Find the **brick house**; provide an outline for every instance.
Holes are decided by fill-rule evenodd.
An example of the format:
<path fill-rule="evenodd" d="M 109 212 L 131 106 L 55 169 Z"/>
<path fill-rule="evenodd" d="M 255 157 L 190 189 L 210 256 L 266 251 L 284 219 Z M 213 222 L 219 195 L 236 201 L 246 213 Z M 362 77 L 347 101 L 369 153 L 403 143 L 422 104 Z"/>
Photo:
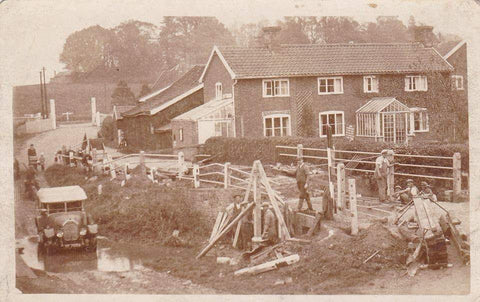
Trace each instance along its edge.
<path fill-rule="evenodd" d="M 285 45 L 258 47 L 214 47 L 200 80 L 204 85 L 204 97 L 206 101 L 223 98 L 224 94 L 232 96 L 234 123 L 232 132 L 237 137 L 255 137 L 266 136 L 305 135 L 326 136 L 325 126 L 330 123 L 335 137 L 344 137 L 348 127 L 353 127 L 356 139 L 383 141 L 401 144 L 408 139 L 431 139 L 430 127 L 439 117 L 435 115 L 432 101 L 441 102 L 437 92 L 444 89 L 437 78 L 448 80 L 454 69 L 436 50 L 418 43 L 390 44 L 341 44 Z M 177 126 L 173 126 L 173 132 L 178 131 Z M 371 101 L 371 106 L 366 106 Z"/>
<path fill-rule="evenodd" d="M 170 123 L 171 119 L 200 105 L 203 104 L 203 83 L 199 83 L 198 79 L 202 73 L 205 65 L 196 65 L 177 80 L 168 86 L 153 92 L 142 98 L 138 105 L 131 109 L 121 114 L 122 118 L 118 120 L 118 127 L 123 133 L 127 145 L 144 150 L 156 150 L 170 148 L 172 147 L 172 133 Z"/>

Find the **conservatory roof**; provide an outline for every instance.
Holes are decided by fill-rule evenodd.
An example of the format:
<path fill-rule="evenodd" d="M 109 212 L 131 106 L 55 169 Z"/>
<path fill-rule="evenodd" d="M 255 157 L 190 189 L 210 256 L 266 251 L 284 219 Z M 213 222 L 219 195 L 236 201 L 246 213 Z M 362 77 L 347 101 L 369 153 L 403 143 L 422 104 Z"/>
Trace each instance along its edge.
<path fill-rule="evenodd" d="M 377 97 L 373 98 L 364 105 L 357 110 L 356 113 L 378 113 L 383 111 L 386 112 L 410 112 L 410 110 L 407 106 L 400 102 L 394 97 Z"/>
<path fill-rule="evenodd" d="M 228 105 L 233 103 L 233 98 L 228 98 L 226 99 L 212 100 L 200 106 L 196 107 L 191 110 L 180 115 L 174 118 L 173 120 L 190 120 L 195 121 L 200 119 Z"/>

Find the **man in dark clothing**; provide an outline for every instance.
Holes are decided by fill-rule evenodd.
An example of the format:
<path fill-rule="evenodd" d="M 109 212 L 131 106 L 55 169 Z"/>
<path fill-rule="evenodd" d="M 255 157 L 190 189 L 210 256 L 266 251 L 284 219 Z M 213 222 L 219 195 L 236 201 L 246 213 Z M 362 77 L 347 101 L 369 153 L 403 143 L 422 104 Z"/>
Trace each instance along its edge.
<path fill-rule="evenodd" d="M 309 210 L 313 210 L 309 195 L 307 191 L 307 183 L 309 172 L 307 168 L 304 163 L 302 158 L 298 158 L 297 161 L 297 166 L 296 175 L 297 185 L 300 193 L 299 196 L 299 200 L 297 210 L 301 212 L 303 205 L 303 201 L 306 200 L 307 202 L 308 208 Z"/>
<path fill-rule="evenodd" d="M 37 167 L 37 156 L 36 149 L 35 149 L 33 144 L 32 143 L 27 151 L 28 158 L 28 162 L 29 166 L 32 166 L 36 171 Z"/>

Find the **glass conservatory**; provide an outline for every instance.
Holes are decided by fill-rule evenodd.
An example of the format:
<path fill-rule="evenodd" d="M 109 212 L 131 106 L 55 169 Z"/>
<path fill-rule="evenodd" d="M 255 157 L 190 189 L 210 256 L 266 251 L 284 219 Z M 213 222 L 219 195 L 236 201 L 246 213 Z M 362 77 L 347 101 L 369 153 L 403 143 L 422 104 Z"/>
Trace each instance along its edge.
<path fill-rule="evenodd" d="M 392 97 L 384 97 L 382 98 L 373 98 L 363 106 L 356 111 L 356 122 L 357 136 L 375 138 L 376 141 L 381 141 L 391 143 L 402 143 L 406 142 L 410 127 L 409 128 L 411 110 L 408 107 Z"/>

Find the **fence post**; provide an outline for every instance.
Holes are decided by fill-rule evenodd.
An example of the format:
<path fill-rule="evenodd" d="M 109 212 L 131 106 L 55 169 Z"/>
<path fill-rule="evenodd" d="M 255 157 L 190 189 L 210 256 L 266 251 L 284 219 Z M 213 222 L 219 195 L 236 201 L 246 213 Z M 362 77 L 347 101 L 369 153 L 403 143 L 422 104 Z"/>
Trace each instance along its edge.
<path fill-rule="evenodd" d="M 346 211 L 345 196 L 345 167 L 343 163 L 339 163 L 337 166 L 337 195 L 338 205 L 341 209 L 342 211 Z"/>
<path fill-rule="evenodd" d="M 258 161 L 255 161 L 254 164 L 255 167 L 252 172 L 253 173 L 253 177 L 252 190 L 255 206 L 253 210 L 254 226 L 254 236 L 252 239 L 253 247 L 257 247 L 261 239 L 261 231 L 262 233 L 261 226 L 262 226 L 261 219 L 261 204 L 262 204 L 260 188 L 259 184 L 259 180 L 258 165 L 257 167 Z"/>
<path fill-rule="evenodd" d="M 226 189 L 231 185 L 230 170 L 230 162 L 226 162 L 224 165 L 224 189 Z"/>
<path fill-rule="evenodd" d="M 97 188 L 97 191 L 98 195 L 102 195 L 102 184 L 99 184 Z"/>
<path fill-rule="evenodd" d="M 297 147 L 297 159 L 302 158 L 303 158 L 303 146 L 302 144 L 298 144 Z"/>
<path fill-rule="evenodd" d="M 72 167 L 74 166 L 73 161 L 73 151 L 69 151 L 69 166 Z"/>
<path fill-rule="evenodd" d="M 128 166 L 126 163 L 124 166 L 124 172 L 125 180 L 125 184 L 128 180 Z"/>
<path fill-rule="evenodd" d="M 350 207 L 352 220 L 351 221 L 351 235 L 357 235 L 358 233 L 358 222 L 357 203 L 356 188 L 355 179 L 351 178 L 349 180 L 348 178 L 349 188 L 349 193 Z"/>
<path fill-rule="evenodd" d="M 145 177 L 146 175 L 145 157 L 145 153 L 144 151 L 140 151 L 139 164 L 141 169 L 141 173 L 142 177 Z"/>
<path fill-rule="evenodd" d="M 93 148 L 92 151 L 92 170 L 95 174 L 97 171 L 97 152 L 96 148 Z"/>
<path fill-rule="evenodd" d="M 461 193 L 461 154 L 457 152 L 453 154 L 453 200 L 458 201 L 459 198 Z"/>
<path fill-rule="evenodd" d="M 199 174 L 199 166 L 198 164 L 194 164 L 193 167 L 193 172 L 194 184 L 194 188 L 198 188 L 200 187 Z"/>
<path fill-rule="evenodd" d="M 180 151 L 178 154 L 178 163 L 177 161 L 178 167 L 178 173 L 179 177 L 182 177 L 184 174 L 184 156 L 183 152 Z"/>
<path fill-rule="evenodd" d="M 387 195 L 391 201 L 392 197 L 393 199 L 394 187 L 394 167 L 392 164 L 392 166 L 388 168 L 387 179 Z M 392 150 L 388 150 L 387 157 L 388 162 L 391 164 L 394 162 L 394 151 Z"/>

